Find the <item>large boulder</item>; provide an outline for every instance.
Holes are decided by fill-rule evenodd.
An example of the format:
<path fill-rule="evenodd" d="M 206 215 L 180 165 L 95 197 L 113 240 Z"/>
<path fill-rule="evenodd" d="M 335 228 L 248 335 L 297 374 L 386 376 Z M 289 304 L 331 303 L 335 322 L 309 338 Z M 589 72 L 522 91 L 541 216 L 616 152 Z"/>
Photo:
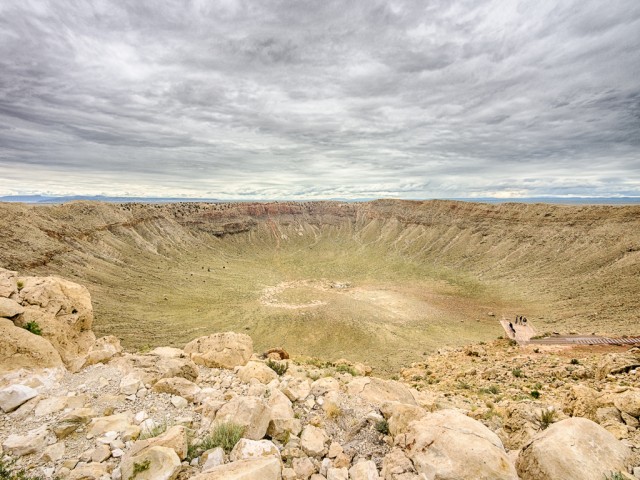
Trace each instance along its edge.
<path fill-rule="evenodd" d="M 510 461 L 499 438 L 484 425 L 456 410 L 440 410 L 412 423 L 406 435 L 407 454 L 419 474 L 425 474 L 427 478 L 473 480 L 519 480 L 515 469 Z"/>
<path fill-rule="evenodd" d="M 584 480 L 601 480 L 616 471 L 626 471 L 626 463 L 630 453 L 629 449 L 604 428 L 587 419 L 576 417 L 557 422 L 535 436 L 533 440 L 521 450 L 516 463 L 517 470 L 522 480 L 555 480 L 563 478 L 572 478 Z"/>
<path fill-rule="evenodd" d="M 381 406 L 381 412 L 387 420 L 388 422 L 389 433 L 393 436 L 406 432 L 410 423 L 423 417 L 427 414 L 426 410 L 418 406 L 395 402 L 387 402 Z"/>
<path fill-rule="evenodd" d="M 231 462 L 247 459 L 273 456 L 280 459 L 280 453 L 275 444 L 268 440 L 252 440 L 243 438 L 235 445 L 229 456 Z"/>
<path fill-rule="evenodd" d="M 5 297 L 7 298 L 18 292 L 17 283 L 17 272 L 8 270 L 0 267 L 0 297 Z"/>
<path fill-rule="evenodd" d="M 24 308 L 20 304 L 13 300 L 8 298 L 0 297 L 0 317 L 5 318 L 12 318 L 24 313 Z"/>
<path fill-rule="evenodd" d="M 201 392 L 201 388 L 193 382 L 181 377 L 173 377 L 171 378 L 164 378 L 160 380 L 153 386 L 153 390 L 160 393 L 167 393 L 180 396 L 191 402 L 195 400 L 196 395 Z"/>
<path fill-rule="evenodd" d="M 47 444 L 48 430 L 46 424 L 40 427 L 29 431 L 25 435 L 15 434 L 9 435 L 2 444 L 2 451 L 15 457 L 18 457 L 36 452 L 44 448 Z"/>
<path fill-rule="evenodd" d="M 169 465 L 169 470 L 173 473 L 172 467 L 177 459 L 178 463 L 186 458 L 188 451 L 188 440 L 186 428 L 183 426 L 174 426 L 159 436 L 135 442 L 122 459 L 121 466 L 121 470 L 124 478 L 130 478 L 135 467 L 135 464 L 148 457 L 148 452 L 161 447 L 163 453 L 152 454 L 151 457 L 162 459 L 162 461 L 165 465 Z M 168 449 L 175 454 L 175 457 L 167 452 Z"/>
<path fill-rule="evenodd" d="M 278 458 L 273 456 L 264 458 L 242 460 L 220 465 L 204 473 L 191 477 L 191 480 L 281 480 L 282 467 L 281 462 Z"/>
<path fill-rule="evenodd" d="M 289 434 L 298 435 L 301 430 L 301 421 L 295 418 L 295 414 L 290 400 L 285 394 L 278 390 L 273 390 L 268 400 L 268 405 L 270 409 L 270 420 L 267 433 L 273 438 L 282 439 L 286 438 Z"/>
<path fill-rule="evenodd" d="M 149 480 L 172 480 L 176 479 L 182 467 L 179 457 L 173 449 L 160 446 L 154 446 L 143 450 L 130 458 L 130 463 L 121 465 L 122 479 Z M 138 471 L 134 476 L 134 470 L 136 465 L 142 466 L 142 468 L 138 467 Z"/>
<path fill-rule="evenodd" d="M 116 355 L 121 353 L 123 349 L 118 338 L 112 335 L 107 335 L 96 340 L 88 353 L 84 367 L 99 363 L 106 363 Z"/>
<path fill-rule="evenodd" d="M 609 375 L 619 374 L 640 367 L 640 347 L 635 347 L 623 353 L 611 353 L 602 357 L 597 366 L 595 376 L 597 381 L 605 378 Z"/>
<path fill-rule="evenodd" d="M 327 452 L 326 445 L 329 439 L 329 437 L 326 432 L 322 429 L 309 424 L 304 427 L 300 439 L 300 445 L 303 451 L 308 455 L 312 457 L 323 457 Z"/>
<path fill-rule="evenodd" d="M 232 422 L 244 427 L 243 437 L 253 440 L 260 440 L 265 436 L 270 422 L 270 410 L 263 400 L 257 397 L 247 396 L 237 396 L 223 406 L 217 411 L 214 425 L 220 423 Z"/>
<path fill-rule="evenodd" d="M 194 362 L 198 364 L 213 368 L 222 368 L 231 369 L 237 366 L 243 366 L 247 364 L 253 353 L 253 343 L 251 337 L 245 334 L 230 332 L 218 333 L 198 338 L 190 342 L 185 346 L 184 351 L 189 354 Z"/>
<path fill-rule="evenodd" d="M 17 384 L 1 389 L 0 390 L 0 409 L 6 413 L 13 411 L 29 400 L 37 396 L 38 392 L 33 388 L 23 385 Z"/>
<path fill-rule="evenodd" d="M 617 409 L 633 417 L 640 417 L 640 389 L 630 389 L 618 395 L 614 399 L 614 404 Z"/>
<path fill-rule="evenodd" d="M 254 361 L 250 361 L 244 366 L 240 367 L 237 373 L 238 377 L 242 382 L 249 383 L 251 379 L 255 379 L 264 384 L 266 384 L 278 378 L 278 376 L 276 372 L 264 363 Z"/>
<path fill-rule="evenodd" d="M 199 373 L 198 366 L 185 354 L 181 356 L 164 356 L 150 353 L 142 355 L 127 355 L 112 360 L 111 364 L 116 366 L 125 375 L 133 374 L 139 377 L 143 383 L 153 385 L 161 379 L 166 378 L 181 377 L 193 382 L 197 380 Z"/>
<path fill-rule="evenodd" d="M 15 326 L 11 320 L 0 318 L 0 373 L 23 368 L 34 369 L 64 367 L 63 361 L 58 352 L 49 341 L 22 328 Z"/>
<path fill-rule="evenodd" d="M 88 353 L 95 341 L 95 336 L 92 331 L 93 311 L 89 292 L 84 286 L 56 277 L 25 277 L 21 279 L 24 285 L 19 294 L 19 298 L 25 309 L 16 324 L 22 326 L 30 322 L 36 322 L 39 326 L 45 339 L 49 340 L 59 354 L 67 368 L 72 371 L 78 371 L 84 364 Z"/>
<path fill-rule="evenodd" d="M 417 404 L 409 388 L 400 382 L 368 377 L 361 377 L 350 382 L 347 386 L 347 390 L 350 395 L 360 397 L 374 405 L 380 405 L 386 402 L 396 402 L 413 405 Z"/>

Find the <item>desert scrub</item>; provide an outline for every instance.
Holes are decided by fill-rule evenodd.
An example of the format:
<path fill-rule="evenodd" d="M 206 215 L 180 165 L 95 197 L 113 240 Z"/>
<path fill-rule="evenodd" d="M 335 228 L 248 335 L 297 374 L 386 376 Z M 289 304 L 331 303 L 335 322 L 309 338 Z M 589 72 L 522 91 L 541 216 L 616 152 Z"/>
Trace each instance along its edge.
<path fill-rule="evenodd" d="M 21 291 L 24 287 L 24 282 L 22 280 L 18 280 L 16 284 L 18 291 Z M 0 478 L 1 480 L 1 476 Z"/>
<path fill-rule="evenodd" d="M 36 321 L 31 321 L 27 323 L 26 323 L 23 328 L 24 328 L 28 331 L 36 335 L 42 335 L 42 331 L 39 325 Z"/>
<path fill-rule="evenodd" d="M 544 409 L 540 412 L 538 419 L 538 423 L 541 429 L 543 430 L 547 428 L 555 421 L 557 412 L 552 408 Z"/>
<path fill-rule="evenodd" d="M 540 395 L 540 392 L 536 390 L 532 390 L 530 393 L 530 396 L 535 399 L 539 399 Z"/>
<path fill-rule="evenodd" d="M 357 373 L 353 367 L 345 364 L 340 364 L 335 367 L 337 373 L 347 373 L 354 377 L 357 376 Z"/>
<path fill-rule="evenodd" d="M 580 363 L 578 359 L 574 358 L 573 357 L 570 361 L 570 364 L 573 365 L 579 365 Z"/>
<path fill-rule="evenodd" d="M 332 419 L 334 420 L 341 416 L 343 412 L 340 406 L 333 402 L 326 402 L 324 406 L 325 414 L 326 412 L 327 417 Z"/>
<path fill-rule="evenodd" d="M 241 438 L 244 432 L 244 427 L 233 422 L 222 422 L 217 424 L 209 435 L 198 441 L 189 442 L 187 458 L 190 460 L 199 456 L 204 452 L 213 448 L 222 447 L 228 455 Z"/>
<path fill-rule="evenodd" d="M 144 428 L 139 438 L 141 440 L 157 437 L 167 431 L 168 425 L 166 421 L 159 424 L 154 424 L 154 426 L 150 428 Z"/>
<path fill-rule="evenodd" d="M 15 469 L 12 463 L 5 462 L 4 460 L 0 459 L 0 480 L 44 480 L 44 477 L 38 475 L 34 476 L 29 475 L 25 470 L 21 469 Z M 59 480 L 57 476 L 55 480 Z"/>
<path fill-rule="evenodd" d="M 284 375 L 287 372 L 288 368 L 288 363 L 284 362 L 280 362 L 269 359 L 265 364 L 280 376 Z"/>
<path fill-rule="evenodd" d="M 523 375 L 522 370 L 518 368 L 516 368 L 512 370 L 512 375 L 517 378 L 521 378 Z"/>
<path fill-rule="evenodd" d="M 380 433 L 384 435 L 388 435 L 389 433 L 389 426 L 387 420 L 383 419 L 384 420 L 380 420 L 375 423 L 375 429 Z"/>
<path fill-rule="evenodd" d="M 149 469 L 150 467 L 150 460 L 147 459 L 146 461 L 140 463 L 136 463 L 134 462 L 132 475 L 129 478 L 129 480 L 134 480 L 138 474 L 143 472 Z"/>
<path fill-rule="evenodd" d="M 612 472 L 608 475 L 605 475 L 605 480 L 626 480 L 626 477 L 620 472 Z"/>

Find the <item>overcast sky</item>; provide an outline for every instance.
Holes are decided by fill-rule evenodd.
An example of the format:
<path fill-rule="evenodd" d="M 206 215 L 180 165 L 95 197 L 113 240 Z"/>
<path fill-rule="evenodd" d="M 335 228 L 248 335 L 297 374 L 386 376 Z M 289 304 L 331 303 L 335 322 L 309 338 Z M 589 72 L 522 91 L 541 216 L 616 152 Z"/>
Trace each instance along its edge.
<path fill-rule="evenodd" d="M 271 199 L 392 197 L 417 198 L 566 195 L 609 196 L 640 195 L 640 0 L 495 0 L 338 1 L 326 0 L 175 0 L 113 0 L 71 1 L 1 0 L 0 5 L 0 194 L 91 194 Z"/>

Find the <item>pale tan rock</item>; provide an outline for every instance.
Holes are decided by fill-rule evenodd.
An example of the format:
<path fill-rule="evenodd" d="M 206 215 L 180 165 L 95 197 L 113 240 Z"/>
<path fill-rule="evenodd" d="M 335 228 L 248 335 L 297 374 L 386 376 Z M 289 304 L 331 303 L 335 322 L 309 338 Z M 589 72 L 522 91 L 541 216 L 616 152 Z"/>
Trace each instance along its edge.
<path fill-rule="evenodd" d="M 399 382 L 391 380 L 386 380 L 370 377 L 364 378 L 356 378 L 347 385 L 347 390 L 350 395 L 360 397 L 374 405 L 380 405 L 386 402 L 394 402 L 403 403 L 411 405 L 417 405 L 415 400 L 408 387 Z"/>
<path fill-rule="evenodd" d="M 47 339 L 29 332 L 23 328 L 15 326 L 11 320 L 0 318 L 0 373 L 22 369 L 65 368 L 62 359 L 57 351 Z"/>
<path fill-rule="evenodd" d="M 400 480 L 414 475 L 417 477 L 416 472 L 410 459 L 407 457 L 402 449 L 395 447 L 384 458 L 382 468 L 381 475 L 384 480 Z"/>
<path fill-rule="evenodd" d="M 274 443 L 268 440 L 253 440 L 242 438 L 234 447 L 229 456 L 230 461 L 233 462 L 246 459 L 267 457 L 272 456 L 280 459 L 280 452 Z"/>
<path fill-rule="evenodd" d="M 327 474 L 327 480 L 348 480 L 348 470 L 345 466 L 341 468 L 329 468 Z"/>
<path fill-rule="evenodd" d="M 572 385 L 565 401 L 566 409 L 571 416 L 582 417 L 587 418 L 591 420 L 595 420 L 596 410 L 604 404 L 599 400 L 601 394 L 588 386 L 577 384 L 579 385 Z"/>
<path fill-rule="evenodd" d="M 410 422 L 417 420 L 425 416 L 427 413 L 424 409 L 415 405 L 411 405 L 395 402 L 385 402 L 381 408 L 381 412 L 388 421 L 389 433 L 393 436 L 406 432 Z"/>
<path fill-rule="evenodd" d="M 6 298 L 0 296 L 0 317 L 5 318 L 11 318 L 24 313 L 24 307 L 18 303 L 14 300 Z"/>
<path fill-rule="evenodd" d="M 188 343 L 184 349 L 185 353 L 190 354 L 193 361 L 198 364 L 213 368 L 224 368 L 231 369 L 237 366 L 241 366 L 246 365 L 253 353 L 253 341 L 249 335 L 231 332 L 218 333 L 198 338 Z"/>
<path fill-rule="evenodd" d="M 156 347 L 148 353 L 151 355 L 156 355 L 160 357 L 169 358 L 187 358 L 188 356 L 183 350 L 178 348 L 172 347 Z"/>
<path fill-rule="evenodd" d="M 9 435 L 2 444 L 2 448 L 5 454 L 9 454 L 15 457 L 18 457 L 37 452 L 45 447 L 47 442 L 48 430 L 46 424 L 40 427 L 29 431 L 25 435 L 15 434 Z"/>
<path fill-rule="evenodd" d="M 164 433 L 158 436 L 143 440 L 136 441 L 130 449 L 126 453 L 122 460 L 123 472 L 125 466 L 133 468 L 132 462 L 134 458 L 146 451 L 154 447 L 161 447 L 168 448 L 174 451 L 180 460 L 185 460 L 188 450 L 188 439 L 186 426 L 173 426 L 165 431 Z"/>
<path fill-rule="evenodd" d="M 620 411 L 637 418 L 640 417 L 640 390 L 636 389 L 630 389 L 615 396 L 614 400 L 614 404 Z"/>
<path fill-rule="evenodd" d="M 464 478 L 480 480 L 519 480 L 516 472 L 507 455 L 499 438 L 484 425 L 455 410 L 440 410 L 410 424 L 409 430 L 406 436 L 407 454 L 419 474 L 425 474 L 429 478 Z"/>
<path fill-rule="evenodd" d="M 68 477 L 69 480 L 102 480 L 110 477 L 108 465 L 103 463 L 89 463 L 89 464 L 78 466 L 71 471 Z"/>
<path fill-rule="evenodd" d="M 328 452 L 327 457 L 330 458 L 335 458 L 344 451 L 342 446 L 339 443 L 335 442 L 331 442 Z"/>
<path fill-rule="evenodd" d="M 596 368 L 595 376 L 596 380 L 603 380 L 609 375 L 613 375 L 628 371 L 634 368 L 640 367 L 640 349 L 635 348 L 623 353 L 611 353 L 606 355 L 601 358 Z"/>
<path fill-rule="evenodd" d="M 311 459 L 307 457 L 300 458 L 294 458 L 292 462 L 292 466 L 295 473 L 297 479 L 303 480 L 307 480 L 315 473 L 316 469 Z"/>
<path fill-rule="evenodd" d="M 111 455 L 111 450 L 108 445 L 101 444 L 101 445 L 96 446 L 91 456 L 91 461 L 99 463 L 106 461 Z"/>
<path fill-rule="evenodd" d="M 273 438 L 279 439 L 284 438 L 290 434 L 298 435 L 302 428 L 300 420 L 295 418 L 291 402 L 284 393 L 278 390 L 273 390 L 268 400 L 268 406 L 270 410 L 270 419 L 267 434 Z"/>
<path fill-rule="evenodd" d="M 281 480 L 281 476 L 282 468 L 281 463 L 276 457 L 269 457 L 265 458 L 241 460 L 236 462 L 228 463 L 214 468 L 209 471 L 197 475 L 191 478 L 191 480 Z"/>
<path fill-rule="evenodd" d="M 0 267 L 0 297 L 9 297 L 18 292 L 17 283 L 17 272 L 8 270 Z"/>
<path fill-rule="evenodd" d="M 284 379 L 279 388 L 292 402 L 304 400 L 310 393 L 311 389 L 310 382 L 306 379 L 288 376 Z"/>
<path fill-rule="evenodd" d="M 65 446 L 64 442 L 58 442 L 53 444 L 46 447 L 43 452 L 41 459 L 45 462 L 56 462 L 63 458 L 65 451 Z"/>
<path fill-rule="evenodd" d="M 89 292 L 84 286 L 56 277 L 26 277 L 20 295 L 23 305 L 29 305 L 22 315 L 22 322 L 36 321 L 42 330 L 42 336 L 50 342 L 58 352 L 67 368 L 72 371 L 77 371 L 83 366 L 89 351 L 95 341 L 95 337 L 91 329 L 93 320 L 93 310 Z"/>
<path fill-rule="evenodd" d="M 370 460 L 365 460 L 359 462 L 353 466 L 349 470 L 349 476 L 350 480 L 379 480 L 378 472 L 376 466 L 374 462 Z"/>
<path fill-rule="evenodd" d="M 124 395 L 132 395 L 136 394 L 139 389 L 143 387 L 143 382 L 138 372 L 132 372 L 122 377 L 119 386 L 119 392 Z"/>
<path fill-rule="evenodd" d="M 130 412 L 121 413 L 102 417 L 98 417 L 91 419 L 89 427 L 88 434 L 91 437 L 99 436 L 109 431 L 122 432 L 126 430 L 131 425 L 132 415 Z"/>
<path fill-rule="evenodd" d="M 265 436 L 269 425 L 270 417 L 270 411 L 267 405 L 259 398 L 238 396 L 231 400 L 219 409 L 216 415 L 214 425 L 223 422 L 232 422 L 240 425 L 245 428 L 243 436 L 248 439 L 259 440 Z"/>
<path fill-rule="evenodd" d="M 29 400 L 37 396 L 38 392 L 34 389 L 25 385 L 15 384 L 2 389 L 0 389 L 0 409 L 6 413 L 13 411 Z"/>
<path fill-rule="evenodd" d="M 165 357 L 149 354 L 143 355 L 127 355 L 113 359 L 110 364 L 115 366 L 122 371 L 124 375 L 133 373 L 140 377 L 143 383 L 152 385 L 162 378 L 180 377 L 195 382 L 200 374 L 197 366 L 190 358 L 180 357 L 176 358 L 172 357 Z"/>
<path fill-rule="evenodd" d="M 506 433 L 505 447 L 511 450 L 516 450 L 521 448 L 528 443 L 541 430 L 539 420 L 542 410 L 549 408 L 542 405 L 531 402 L 513 402 L 500 409 L 502 414 L 503 422 L 503 428 Z"/>
<path fill-rule="evenodd" d="M 296 473 L 294 469 L 289 467 L 286 467 L 282 469 L 282 480 L 298 480 L 297 477 Z"/>
<path fill-rule="evenodd" d="M 107 363 L 115 356 L 121 353 L 123 349 L 118 338 L 112 335 L 108 335 L 95 340 L 88 353 L 85 362 L 84 367 L 99 363 Z"/>
<path fill-rule="evenodd" d="M 315 396 L 321 396 L 326 394 L 329 392 L 338 392 L 340 389 L 340 383 L 335 378 L 331 377 L 324 377 L 314 381 L 311 385 L 311 394 Z"/>
<path fill-rule="evenodd" d="M 64 396 L 55 396 L 40 400 L 37 405 L 34 413 L 36 417 L 40 417 L 50 415 L 58 412 L 63 410 L 67 407 L 68 401 L 68 397 Z"/>
<path fill-rule="evenodd" d="M 89 423 L 96 414 L 94 410 L 90 408 L 78 408 L 66 414 L 57 422 L 56 422 L 52 428 L 58 439 L 62 439 L 74 432 L 80 427 Z"/>
<path fill-rule="evenodd" d="M 201 389 L 198 385 L 184 378 L 178 377 L 171 378 L 165 378 L 161 379 L 153 386 L 153 390 L 160 393 L 167 393 L 185 398 L 188 402 L 193 402 Z"/>
<path fill-rule="evenodd" d="M 265 364 L 261 362 L 253 361 L 249 361 L 246 365 L 239 368 L 237 375 L 242 382 L 249 383 L 251 379 L 255 379 L 264 384 L 266 384 L 278 378 L 278 376 L 276 372 Z"/>
<path fill-rule="evenodd" d="M 216 467 L 225 463 L 225 455 L 224 451 L 221 447 L 217 447 L 206 451 L 201 455 L 200 459 L 202 466 L 202 471 L 206 472 Z"/>
<path fill-rule="evenodd" d="M 312 425 L 306 425 L 303 430 L 300 439 L 300 445 L 303 451 L 308 455 L 312 457 L 322 457 L 327 453 L 326 444 L 330 438 L 325 431 Z"/>
<path fill-rule="evenodd" d="M 143 449 L 135 455 L 130 457 L 125 464 L 124 458 L 121 464 L 122 479 L 128 479 L 135 478 L 135 480 L 174 480 L 178 475 L 182 467 L 179 457 L 173 449 L 161 446 L 151 446 L 153 447 Z M 136 464 L 143 465 L 148 462 L 149 467 L 137 474 L 133 478 L 133 470 Z"/>
<path fill-rule="evenodd" d="M 626 463 L 630 454 L 630 450 L 602 427 L 585 418 L 570 418 L 554 424 L 534 437 L 532 441 L 521 450 L 516 463 L 521 480 L 555 480 L 563 478 L 574 478 L 584 480 L 601 480 L 614 471 L 626 471 Z"/>

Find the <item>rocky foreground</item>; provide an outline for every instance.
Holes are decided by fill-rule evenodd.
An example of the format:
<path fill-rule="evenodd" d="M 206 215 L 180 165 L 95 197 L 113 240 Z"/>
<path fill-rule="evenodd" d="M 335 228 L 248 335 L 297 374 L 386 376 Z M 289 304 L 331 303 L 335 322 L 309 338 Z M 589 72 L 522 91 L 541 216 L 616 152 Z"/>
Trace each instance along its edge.
<path fill-rule="evenodd" d="M 14 272 L 0 269 L 0 439 L 3 468 L 24 473 L 22 478 L 119 479 L 275 480 L 279 479 L 348 480 L 522 479 L 529 480 L 640 478 L 640 349 L 557 349 L 513 346 L 506 340 L 442 351 L 406 368 L 392 380 L 373 377 L 368 366 L 343 360 L 327 363 L 314 359 L 290 359 L 281 348 L 256 355 L 250 336 L 229 332 L 198 338 L 181 349 L 165 347 L 138 353 L 123 352 L 116 337 L 95 338 L 91 330 L 93 314 L 87 289 L 56 277 L 20 277 Z"/>

